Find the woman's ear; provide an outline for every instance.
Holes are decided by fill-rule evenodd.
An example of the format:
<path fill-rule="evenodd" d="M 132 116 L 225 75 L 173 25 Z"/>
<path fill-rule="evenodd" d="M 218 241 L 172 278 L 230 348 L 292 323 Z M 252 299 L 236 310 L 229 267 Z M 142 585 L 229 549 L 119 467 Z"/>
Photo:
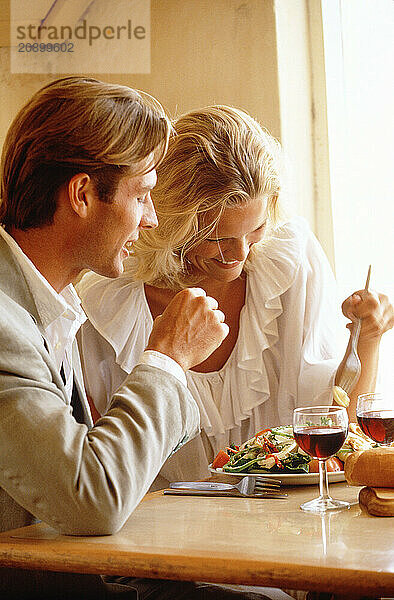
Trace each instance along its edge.
<path fill-rule="evenodd" d="M 68 197 L 72 210 L 82 218 L 87 218 L 91 204 L 96 195 L 95 188 L 93 183 L 89 175 L 85 173 L 80 173 L 75 175 L 69 180 L 67 190 L 68 188 Z"/>

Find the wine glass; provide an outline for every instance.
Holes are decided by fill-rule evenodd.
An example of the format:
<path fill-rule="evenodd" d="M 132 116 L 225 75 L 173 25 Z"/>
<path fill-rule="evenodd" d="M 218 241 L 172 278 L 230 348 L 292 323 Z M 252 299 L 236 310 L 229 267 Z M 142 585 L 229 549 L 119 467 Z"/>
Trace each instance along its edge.
<path fill-rule="evenodd" d="M 326 467 L 326 460 L 337 452 L 346 440 L 348 429 L 348 416 L 345 408 L 338 406 L 316 406 L 295 409 L 293 415 L 293 426 L 294 438 L 301 449 L 319 462 L 319 484 L 320 496 L 301 505 L 302 510 L 315 513 L 324 513 L 330 510 L 338 510 L 350 507 L 350 503 L 333 499 L 328 494 L 328 479 Z"/>
<path fill-rule="evenodd" d="M 389 401 L 388 397 L 381 393 L 368 393 L 358 396 L 357 409 L 357 421 L 364 434 L 376 442 L 382 445 L 390 445 L 394 440 L 394 403 Z"/>

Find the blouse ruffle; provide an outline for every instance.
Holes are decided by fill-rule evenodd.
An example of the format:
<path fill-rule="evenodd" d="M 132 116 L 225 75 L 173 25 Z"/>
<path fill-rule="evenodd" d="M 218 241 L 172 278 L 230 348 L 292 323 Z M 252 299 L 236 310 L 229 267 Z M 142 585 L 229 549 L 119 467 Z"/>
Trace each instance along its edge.
<path fill-rule="evenodd" d="M 241 312 L 238 339 L 229 358 L 219 371 L 208 373 L 187 372 L 188 386 L 200 409 L 201 425 L 208 437 L 223 438 L 223 434 L 238 426 L 271 397 L 269 378 L 263 356 L 264 351 L 275 346 L 279 339 L 278 319 L 283 312 L 281 296 L 292 286 L 303 260 L 306 244 L 312 235 L 305 220 L 297 217 L 278 228 L 269 239 L 253 246 L 247 265 L 247 283 L 245 304 Z M 117 363 L 127 374 L 132 370 L 146 346 L 153 324 L 153 320 L 147 303 L 142 282 L 132 282 L 130 275 L 131 256 L 124 262 L 125 272 L 117 279 L 109 279 L 89 272 L 77 286 L 84 309 L 92 324 L 114 349 Z"/>
<path fill-rule="evenodd" d="M 77 290 L 82 300 L 83 309 L 94 327 L 106 341 L 110 343 L 115 352 L 116 362 L 126 373 L 130 373 L 146 346 L 153 324 L 153 320 L 145 297 L 143 283 L 132 281 L 126 269 L 121 276 L 113 279 L 103 277 L 91 272 L 87 273 L 77 285 Z"/>

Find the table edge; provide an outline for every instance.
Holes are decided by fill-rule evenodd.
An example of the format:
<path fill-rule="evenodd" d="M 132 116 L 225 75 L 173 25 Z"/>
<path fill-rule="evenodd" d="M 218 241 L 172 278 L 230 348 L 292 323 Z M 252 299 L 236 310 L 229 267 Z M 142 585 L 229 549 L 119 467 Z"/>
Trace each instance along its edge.
<path fill-rule="evenodd" d="M 227 558 L 214 558 L 200 554 L 190 555 L 167 554 L 136 552 L 118 549 L 116 565 L 109 554 L 110 546 L 104 543 L 95 546 L 93 551 L 85 559 L 81 554 L 81 548 L 85 543 L 76 540 L 65 549 L 60 549 L 56 540 L 32 540 L 0 537 L 0 566 L 12 568 L 114 575 L 196 581 L 202 581 L 201 572 L 205 573 L 203 580 L 212 583 L 226 583 L 275 587 L 304 590 L 324 590 L 330 592 L 360 592 L 378 594 L 392 593 L 394 586 L 394 573 L 370 571 L 336 567 L 329 567 L 261 561 L 238 558 L 234 576 L 234 560 L 230 563 Z M 367 575 L 369 582 L 364 582 Z"/>

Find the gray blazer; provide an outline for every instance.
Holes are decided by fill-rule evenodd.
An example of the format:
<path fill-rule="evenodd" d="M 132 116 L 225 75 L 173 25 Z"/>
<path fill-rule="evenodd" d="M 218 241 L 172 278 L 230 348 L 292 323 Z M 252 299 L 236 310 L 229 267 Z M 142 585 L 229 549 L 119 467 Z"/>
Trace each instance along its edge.
<path fill-rule="evenodd" d="M 72 416 L 61 377 L 45 347 L 40 331 L 39 315 L 27 283 L 7 244 L 0 237 L 0 530 L 6 530 L 30 524 L 39 518 L 64 534 L 83 535 L 100 535 L 111 534 L 119 529 L 145 494 L 164 462 L 172 452 L 198 432 L 199 418 L 197 405 L 188 391 L 176 378 L 157 368 L 144 365 L 137 366 L 114 395 L 109 411 L 93 429 L 77 423 Z"/>

